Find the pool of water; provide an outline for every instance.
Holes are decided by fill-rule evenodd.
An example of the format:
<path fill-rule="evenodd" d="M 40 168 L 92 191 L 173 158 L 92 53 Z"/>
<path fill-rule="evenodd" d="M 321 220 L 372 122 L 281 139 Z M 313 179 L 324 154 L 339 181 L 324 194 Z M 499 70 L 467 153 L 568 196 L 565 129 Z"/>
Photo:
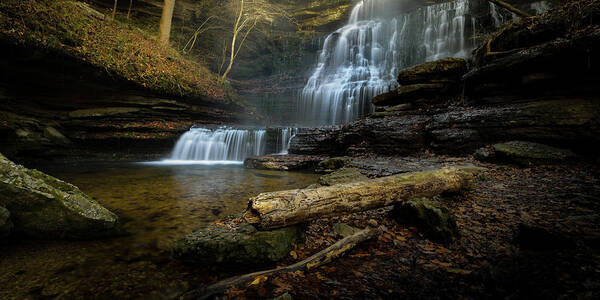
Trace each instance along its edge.
<path fill-rule="evenodd" d="M 246 208 L 248 198 L 263 192 L 303 187 L 316 182 L 316 175 L 304 173 L 250 170 L 236 164 L 207 165 L 203 164 L 133 163 L 88 163 L 42 166 L 41 170 L 78 186 L 83 191 L 120 216 L 125 228 L 131 235 L 120 237 L 89 241 L 60 241 L 16 240 L 0 247 L 0 299 L 54 297 L 69 299 L 76 297 L 95 298 L 166 298 L 175 296 L 192 284 L 197 285 L 204 281 L 211 281 L 222 275 L 218 269 L 184 265 L 169 258 L 170 245 L 176 240 L 198 227 L 225 216 L 241 212 Z"/>

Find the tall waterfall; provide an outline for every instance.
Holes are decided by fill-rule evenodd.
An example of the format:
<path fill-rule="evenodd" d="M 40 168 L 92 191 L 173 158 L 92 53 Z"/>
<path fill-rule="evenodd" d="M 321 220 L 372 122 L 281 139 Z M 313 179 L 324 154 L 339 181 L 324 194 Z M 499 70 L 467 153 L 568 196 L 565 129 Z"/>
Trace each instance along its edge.
<path fill-rule="evenodd" d="M 370 99 L 397 86 L 396 79 L 399 70 L 420 63 L 446 57 L 467 57 L 474 47 L 468 37 L 473 30 L 475 19 L 468 14 L 470 0 L 461 0 L 423 7 L 406 14 L 394 15 L 396 0 L 362 0 L 352 10 L 348 24 L 329 35 L 325 40 L 319 57 L 317 66 L 300 94 L 299 111 L 305 125 L 321 125 L 346 123 L 372 110 Z"/>
<path fill-rule="evenodd" d="M 273 128 L 274 134 L 273 141 L 269 141 L 267 137 L 267 129 L 241 129 L 229 127 L 209 128 L 194 127 L 180 137 L 176 144 L 169 161 L 224 162 L 242 162 L 247 156 L 258 156 L 268 154 L 269 143 L 272 144 L 272 151 L 279 153 L 287 153 L 289 146 L 290 140 L 297 130 L 294 128 Z"/>

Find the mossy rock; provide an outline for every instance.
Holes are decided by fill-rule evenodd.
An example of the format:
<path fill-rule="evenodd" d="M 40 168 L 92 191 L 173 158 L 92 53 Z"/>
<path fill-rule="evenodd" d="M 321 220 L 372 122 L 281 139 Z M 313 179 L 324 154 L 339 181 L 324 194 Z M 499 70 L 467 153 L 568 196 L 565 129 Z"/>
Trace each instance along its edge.
<path fill-rule="evenodd" d="M 14 232 L 37 238 L 75 238 L 84 239 L 117 234 L 119 232 L 117 216 L 83 193 L 77 187 L 36 170 L 30 170 L 9 160 L 0 154 L 0 206 L 4 206 L 10 213 L 11 220 L 14 225 Z"/>
<path fill-rule="evenodd" d="M 512 141 L 510 142 L 497 144 L 493 145 L 496 157 L 499 160 L 524 166 L 548 163 L 555 163 L 564 161 L 575 156 L 575 154 L 569 150 L 557 148 L 541 144 L 531 142 L 519 141 Z"/>
<path fill-rule="evenodd" d="M 13 225 L 10 219 L 10 212 L 6 209 L 4 207 L 0 207 L 0 239 L 7 237 L 10 233 L 13 227 Z"/>
<path fill-rule="evenodd" d="M 292 226 L 270 231 L 260 231 L 248 223 L 240 219 L 239 223 L 230 221 L 215 223 L 202 227 L 181 239 L 176 241 L 172 249 L 172 254 L 175 258 L 196 263 L 208 265 L 220 264 L 227 265 L 241 264 L 246 265 L 273 264 L 281 260 L 288 255 L 296 243 L 303 242 L 305 237 L 303 226 Z"/>
<path fill-rule="evenodd" d="M 455 217 L 448 208 L 442 206 L 439 202 L 424 198 L 418 198 L 406 202 L 398 206 L 396 206 L 392 214 L 396 218 L 398 222 L 417 226 L 421 232 L 429 238 L 435 241 L 445 243 L 449 243 L 456 239 L 459 235 Z"/>
<path fill-rule="evenodd" d="M 400 71 L 398 77 L 398 82 L 403 85 L 409 85 L 417 83 L 425 83 L 444 82 L 444 83 L 460 81 L 460 77 L 467 72 L 467 65 L 465 59 L 455 58 L 445 58 L 439 60 L 423 63 Z"/>
<path fill-rule="evenodd" d="M 340 168 L 344 167 L 349 160 L 349 158 L 341 157 L 335 157 L 325 160 L 324 160 L 318 163 L 316 170 L 318 172 L 331 172 L 334 170 L 340 169 Z"/>
<path fill-rule="evenodd" d="M 360 181 L 368 180 L 369 178 L 362 174 L 355 168 L 342 168 L 332 173 L 325 175 L 321 176 L 318 180 L 318 184 L 325 186 L 330 186 L 338 184 L 355 182 Z"/>

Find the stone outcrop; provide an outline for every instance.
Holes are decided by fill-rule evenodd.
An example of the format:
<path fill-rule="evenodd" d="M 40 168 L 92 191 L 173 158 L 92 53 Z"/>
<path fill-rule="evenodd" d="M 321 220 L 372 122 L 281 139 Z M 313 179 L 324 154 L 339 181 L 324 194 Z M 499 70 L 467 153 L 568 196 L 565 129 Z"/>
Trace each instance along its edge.
<path fill-rule="evenodd" d="M 399 222 L 418 226 L 419 230 L 425 235 L 433 240 L 445 243 L 451 243 L 459 234 L 455 216 L 451 213 L 449 209 L 443 206 L 438 202 L 425 198 L 419 198 L 408 201 L 396 206 L 392 212 L 393 215 Z"/>
<path fill-rule="evenodd" d="M 525 166 L 539 164 L 562 162 L 569 158 L 575 157 L 574 153 L 569 150 L 552 147 L 545 145 L 536 143 L 519 141 L 511 141 L 511 142 L 496 144 L 492 146 L 497 160 L 505 162 L 514 163 Z"/>
<path fill-rule="evenodd" d="M 10 213 L 10 219 L 14 225 L 14 232 L 37 238 L 71 238 L 84 239 L 112 235 L 118 233 L 118 217 L 72 185 L 38 171 L 25 168 L 10 161 L 0 154 L 0 206 L 5 207 Z"/>
<path fill-rule="evenodd" d="M 287 227 L 270 231 L 259 231 L 253 226 L 239 219 L 234 218 L 202 227 L 176 242 L 172 249 L 173 256 L 181 260 L 208 265 L 220 264 L 233 265 L 238 264 L 249 265 L 272 264 L 277 262 L 286 257 L 296 244 L 304 241 L 304 229 L 300 226 Z"/>
<path fill-rule="evenodd" d="M 393 111 L 404 110 L 406 106 L 400 107 L 399 105 L 415 104 L 418 106 L 425 104 L 434 104 L 455 94 L 458 92 L 461 78 L 467 71 L 467 64 L 464 59 L 456 58 L 446 58 L 432 62 L 428 62 L 405 69 L 401 71 L 398 76 L 398 83 L 401 85 L 396 90 L 376 96 L 370 101 L 377 106 L 392 106 L 396 109 L 384 109 L 388 111 Z"/>

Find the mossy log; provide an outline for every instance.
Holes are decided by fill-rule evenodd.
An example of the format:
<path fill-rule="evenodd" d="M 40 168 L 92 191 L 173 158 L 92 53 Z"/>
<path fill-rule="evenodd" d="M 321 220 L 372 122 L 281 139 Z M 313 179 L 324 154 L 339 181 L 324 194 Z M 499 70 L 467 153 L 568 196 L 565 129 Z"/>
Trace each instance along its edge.
<path fill-rule="evenodd" d="M 357 182 L 312 189 L 301 189 L 264 193 L 250 199 L 248 208 L 244 215 L 245 220 L 263 230 L 282 227 L 321 218 L 341 215 L 383 207 L 420 197 L 431 197 L 446 192 L 457 192 L 471 185 L 474 173 L 479 172 L 482 168 L 470 167 L 451 167 L 436 170 L 403 174 Z"/>
<path fill-rule="evenodd" d="M 203 289 L 194 290 L 183 295 L 180 299 L 208 299 L 223 292 L 232 287 L 246 284 L 260 276 L 267 277 L 275 274 L 300 270 L 306 271 L 328 263 L 352 249 L 358 244 L 374 237 L 379 233 L 379 229 L 371 228 L 367 228 L 340 240 L 327 248 L 299 262 L 285 267 L 256 272 L 226 279 L 218 282 Z"/>

